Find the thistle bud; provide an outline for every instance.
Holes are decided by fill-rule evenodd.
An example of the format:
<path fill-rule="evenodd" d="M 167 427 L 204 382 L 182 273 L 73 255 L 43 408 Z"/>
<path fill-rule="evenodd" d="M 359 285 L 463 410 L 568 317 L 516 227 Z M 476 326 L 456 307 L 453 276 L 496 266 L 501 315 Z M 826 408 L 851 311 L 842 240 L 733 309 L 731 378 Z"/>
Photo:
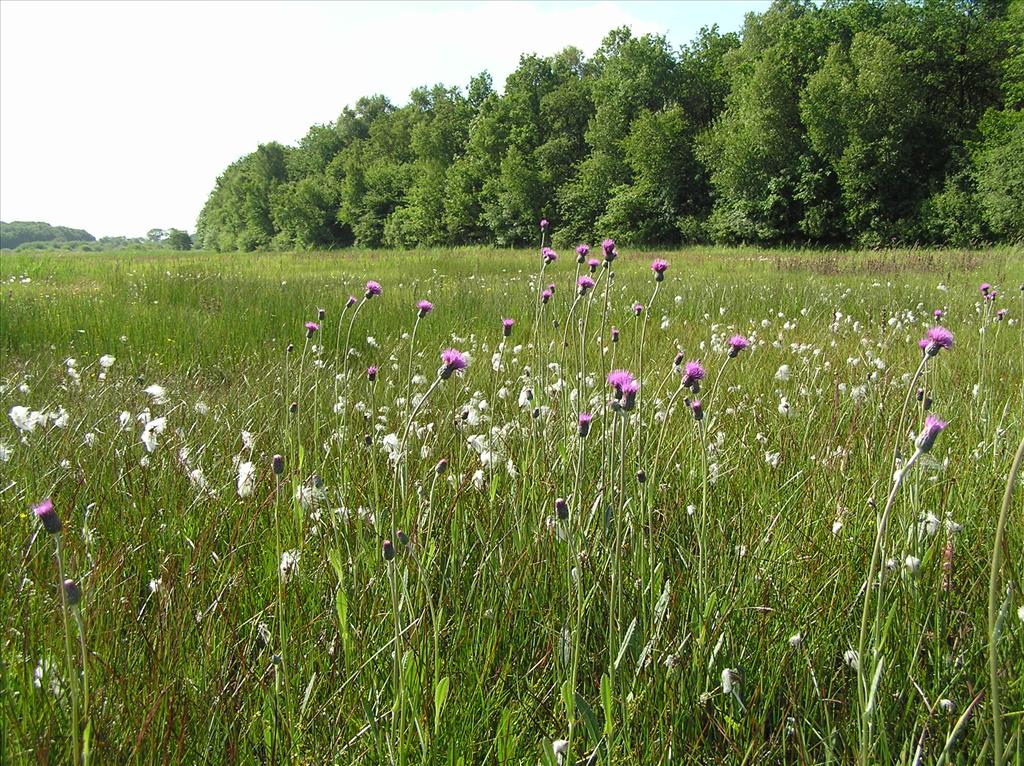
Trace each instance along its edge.
<path fill-rule="evenodd" d="M 399 529 L 396 533 L 396 537 L 399 543 L 403 546 L 407 546 L 409 543 L 409 538 L 407 534 L 404 530 Z"/>
<path fill-rule="evenodd" d="M 290 404 L 289 409 L 290 414 L 294 414 L 297 412 L 298 408 L 298 404 L 295 400 Z"/>
<path fill-rule="evenodd" d="M 383 541 L 382 550 L 382 555 L 385 561 L 389 562 L 393 560 L 397 554 L 393 543 L 389 538 Z"/>
<path fill-rule="evenodd" d="M 647 478 L 645 471 L 641 469 L 637 471 L 636 476 L 638 483 L 642 484 L 646 482 Z"/>
<path fill-rule="evenodd" d="M 448 467 L 448 463 L 447 459 L 442 458 L 435 466 L 435 471 L 436 475 L 441 475 L 445 473 Z"/>
<path fill-rule="evenodd" d="M 279 454 L 275 454 L 272 458 L 272 469 L 274 474 L 278 476 L 282 475 L 284 471 L 284 460 L 283 456 Z"/>
<path fill-rule="evenodd" d="M 318 320 L 322 322 L 325 318 L 326 314 L 325 309 L 319 307 L 318 312 Z"/>
<path fill-rule="evenodd" d="M 68 606 L 75 607 L 80 603 L 81 597 L 81 592 L 79 587 L 75 581 L 71 579 L 66 579 L 63 584 L 63 593 Z"/>
<path fill-rule="evenodd" d="M 43 525 L 45 531 L 51 534 L 59 534 L 62 529 L 62 524 L 60 519 L 54 509 L 52 499 L 48 498 L 33 508 L 33 512 Z"/>
<path fill-rule="evenodd" d="M 556 498 L 555 505 L 556 515 L 558 519 L 563 520 L 567 519 L 569 515 L 569 509 L 566 500 L 563 498 Z"/>

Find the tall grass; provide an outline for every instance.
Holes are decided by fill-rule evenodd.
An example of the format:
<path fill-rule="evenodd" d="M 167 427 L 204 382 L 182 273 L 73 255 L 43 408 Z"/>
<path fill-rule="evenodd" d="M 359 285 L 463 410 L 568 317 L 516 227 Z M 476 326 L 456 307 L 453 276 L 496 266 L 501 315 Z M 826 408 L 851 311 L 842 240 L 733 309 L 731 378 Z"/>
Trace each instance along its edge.
<path fill-rule="evenodd" d="M 418 253 L 6 255 L 2 258 L 0 553 L 9 564 L 0 572 L 0 762 L 70 762 L 86 737 L 90 762 L 529 763 L 847 763 L 1014 762 L 1024 754 L 1024 637 L 1019 496 L 1006 489 L 1024 426 L 1021 251 L 788 253 L 709 249 L 619 257 L 581 297 L 571 254 L 543 267 L 536 252 L 470 250 Z M 917 379 L 920 338 L 938 307 L 958 340 Z M 47 496 L 62 519 L 62 575 L 30 509 Z M 674 360 L 703 362 L 702 420 L 695 421 Z M 622 412 L 604 376 L 621 367 L 640 377 L 636 408 Z M 950 421 L 935 447 L 906 464 L 929 411 Z M 71 626 L 56 586 L 65 576 L 79 582 L 84 596 Z M 451 346 L 469 355 L 469 369 L 439 379 L 440 351 Z M 16 405 L 44 414 L 33 430 L 21 432 L 6 414 Z M 167 419 L 152 451 L 140 439 L 146 420 Z M 727 364 L 726 340 L 738 332 L 752 347 Z M 656 254 L 672 263 L 663 283 L 656 283 L 648 263 Z M 384 294 L 345 308 L 371 278 Z M 977 290 L 983 280 L 1004 294 L 990 305 Z M 65 645 L 74 627 L 82 643 L 80 660 Z M 579 436 L 578 413 L 594 413 L 589 434 Z M 419 299 L 435 304 L 429 317 L 417 318 Z M 557 289 L 545 306 L 539 296 L 549 282 Z M 76 698 L 88 669 L 87 705 Z M 506 339 L 500 319 L 516 320 Z"/>

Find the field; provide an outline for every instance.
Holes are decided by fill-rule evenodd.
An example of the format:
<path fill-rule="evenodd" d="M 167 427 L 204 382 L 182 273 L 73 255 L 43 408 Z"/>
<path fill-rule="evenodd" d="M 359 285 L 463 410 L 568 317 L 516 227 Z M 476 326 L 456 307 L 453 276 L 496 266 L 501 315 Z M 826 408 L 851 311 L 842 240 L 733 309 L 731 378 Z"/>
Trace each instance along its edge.
<path fill-rule="evenodd" d="M 1024 760 L 1024 493 L 1003 497 L 1024 432 L 1024 254 L 1020 250 L 821 252 L 706 249 L 620 254 L 581 296 L 576 276 L 591 274 L 569 251 L 545 266 L 536 252 L 467 250 L 402 253 L 3 255 L 0 459 L 0 763 L 69 763 L 79 751 L 92 763 L 609 763 L 987 763 Z M 917 341 L 936 324 L 951 330 L 953 345 L 940 332 L 924 354 Z M 64 529 L 49 535 L 54 518 L 38 506 L 48 497 Z M 670 262 L 662 282 L 649 266 L 656 257 Z M 728 353 L 736 334 L 750 347 Z M 949 425 L 924 428 L 932 413 Z"/>

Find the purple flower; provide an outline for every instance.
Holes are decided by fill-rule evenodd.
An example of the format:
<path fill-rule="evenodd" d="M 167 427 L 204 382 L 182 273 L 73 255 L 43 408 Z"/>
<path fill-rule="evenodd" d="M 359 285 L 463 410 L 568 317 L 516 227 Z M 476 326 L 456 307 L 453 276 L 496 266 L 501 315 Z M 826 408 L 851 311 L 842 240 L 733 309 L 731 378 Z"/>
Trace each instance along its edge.
<path fill-rule="evenodd" d="M 433 305 L 430 301 L 424 300 L 419 300 L 416 305 L 418 310 L 418 314 L 420 318 L 423 318 L 433 310 Z"/>
<path fill-rule="evenodd" d="M 991 285 L 988 283 L 982 283 L 980 286 L 980 290 L 983 295 L 987 295 L 991 289 Z"/>
<path fill-rule="evenodd" d="M 580 437 L 585 437 L 589 434 L 592 420 L 592 414 L 585 412 L 580 412 L 578 419 L 578 432 Z"/>
<path fill-rule="evenodd" d="M 548 288 L 543 291 L 541 295 L 542 303 L 547 304 L 551 298 L 554 293 Z"/>
<path fill-rule="evenodd" d="M 553 283 L 549 283 L 549 284 L 547 288 L 553 295 L 556 291 L 556 285 Z"/>
<path fill-rule="evenodd" d="M 622 388 L 624 396 L 622 407 L 624 410 L 629 411 L 633 409 L 636 401 L 636 397 L 640 387 L 640 382 L 634 379 L 625 384 Z"/>
<path fill-rule="evenodd" d="M 356 296 L 349 296 L 346 303 L 346 308 L 350 308 L 354 306 L 357 302 Z"/>
<path fill-rule="evenodd" d="M 613 326 L 611 329 L 611 338 L 613 343 L 619 342 L 620 332 L 618 328 Z"/>
<path fill-rule="evenodd" d="M 382 546 L 382 555 L 385 561 L 388 562 L 392 561 L 396 555 L 396 551 L 393 542 L 389 539 L 384 539 Z"/>
<path fill-rule="evenodd" d="M 939 320 L 942 318 L 943 314 L 943 310 L 941 309 L 936 309 L 933 313 L 935 320 Z"/>
<path fill-rule="evenodd" d="M 614 239 L 605 239 L 602 243 L 602 247 L 604 254 L 604 259 L 609 262 L 613 260 L 618 254 L 616 250 Z"/>
<path fill-rule="evenodd" d="M 318 329 L 319 331 L 319 325 L 316 323 L 311 321 L 304 324 L 305 328 L 307 332 L 307 338 L 311 338 Z"/>
<path fill-rule="evenodd" d="M 635 316 L 639 316 L 643 313 L 644 309 L 643 305 L 639 303 L 634 303 L 632 307 L 633 312 Z"/>
<path fill-rule="evenodd" d="M 931 450 L 938 436 L 948 424 L 933 415 L 929 414 L 926 418 L 923 430 L 919 436 L 916 443 L 917 448 L 920 452 L 925 453 Z"/>
<path fill-rule="evenodd" d="M 583 264 L 586 258 L 589 253 L 589 245 L 585 244 L 579 244 L 575 249 L 577 256 L 577 263 Z"/>
<path fill-rule="evenodd" d="M 577 282 L 579 294 L 581 296 L 585 295 L 588 290 L 594 287 L 595 283 L 593 279 L 587 275 L 583 275 L 578 278 Z"/>
<path fill-rule="evenodd" d="M 704 379 L 706 374 L 705 370 L 698 361 L 688 361 L 685 366 L 682 381 L 682 385 L 693 390 L 694 394 L 699 391 L 700 381 Z"/>
<path fill-rule="evenodd" d="M 586 264 L 589 266 L 591 273 L 594 273 L 600 264 L 600 261 L 597 259 L 589 259 Z"/>
<path fill-rule="evenodd" d="M 669 265 L 667 261 L 663 259 L 656 259 L 651 263 L 651 268 L 655 275 L 656 281 L 660 282 L 664 279 L 664 275 L 669 267 Z"/>
<path fill-rule="evenodd" d="M 514 320 L 510 318 L 502 318 L 503 336 L 507 338 L 511 336 L 514 324 Z"/>
<path fill-rule="evenodd" d="M 547 232 L 550 227 L 549 221 L 546 219 L 541 219 L 539 225 L 542 232 Z"/>
<path fill-rule="evenodd" d="M 57 534 L 61 532 L 62 526 L 60 519 L 56 513 L 51 498 L 46 498 L 39 504 L 33 507 L 33 512 L 37 518 L 41 521 L 46 532 L 53 534 Z"/>
<path fill-rule="evenodd" d="M 542 254 L 543 260 L 546 265 L 552 263 L 556 261 L 558 257 L 556 252 L 552 249 L 548 247 L 542 248 Z"/>
<path fill-rule="evenodd" d="M 687 403 L 695 420 L 700 422 L 703 418 L 703 413 L 702 404 L 700 400 L 687 401 Z"/>
<path fill-rule="evenodd" d="M 366 299 L 381 295 L 382 291 L 381 285 L 375 281 L 371 280 L 366 283 L 365 296 Z"/>
<path fill-rule="evenodd" d="M 1004 308 L 1000 308 L 1002 309 L 997 310 L 996 315 L 998 321 L 1002 321 L 1005 317 L 1007 310 Z"/>
<path fill-rule="evenodd" d="M 370 382 L 375 382 L 377 378 L 378 371 L 378 367 L 376 365 L 372 365 L 367 368 L 367 377 Z"/>
<path fill-rule="evenodd" d="M 626 370 L 619 369 L 611 371 L 607 376 L 607 382 L 615 391 L 615 395 L 616 399 L 620 399 L 628 387 L 636 382 L 632 374 Z"/>
<path fill-rule="evenodd" d="M 954 336 L 949 330 L 941 326 L 936 326 L 929 329 L 922 341 L 925 343 L 924 350 L 929 356 L 935 356 L 940 350 L 944 349 L 948 350 L 952 348 L 954 343 Z"/>
<path fill-rule="evenodd" d="M 469 365 L 462 353 L 453 348 L 449 348 L 442 351 L 441 356 L 442 365 L 439 376 L 443 379 L 449 379 L 454 372 L 464 370 Z"/>
<path fill-rule="evenodd" d="M 732 358 L 736 357 L 739 353 L 750 346 L 748 339 L 740 335 L 733 335 L 728 341 L 729 349 L 728 356 Z"/>

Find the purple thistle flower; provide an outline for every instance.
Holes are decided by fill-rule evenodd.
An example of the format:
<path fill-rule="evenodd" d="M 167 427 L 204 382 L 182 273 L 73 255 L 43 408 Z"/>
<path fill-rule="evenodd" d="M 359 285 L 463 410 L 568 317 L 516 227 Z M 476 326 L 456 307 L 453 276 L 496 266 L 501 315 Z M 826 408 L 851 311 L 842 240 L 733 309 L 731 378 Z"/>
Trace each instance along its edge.
<path fill-rule="evenodd" d="M 549 247 L 542 248 L 542 255 L 545 265 L 550 264 L 556 261 L 558 257 L 557 253 Z"/>
<path fill-rule="evenodd" d="M 612 342 L 615 343 L 619 342 L 620 334 L 619 328 L 613 326 L 611 329 L 611 334 Z"/>
<path fill-rule="evenodd" d="M 382 549 L 382 553 L 383 559 L 387 562 L 392 561 L 396 555 L 396 551 L 393 542 L 389 539 L 383 540 Z"/>
<path fill-rule="evenodd" d="M 589 434 L 592 420 L 592 414 L 585 412 L 581 412 L 578 417 L 578 432 L 580 437 L 585 437 Z"/>
<path fill-rule="evenodd" d="M 418 316 L 421 318 L 425 317 L 428 314 L 434 309 L 433 305 L 430 301 L 424 300 L 419 300 L 416 305 L 418 310 Z"/>
<path fill-rule="evenodd" d="M 703 413 L 702 404 L 700 400 L 687 401 L 687 403 L 695 420 L 699 422 L 703 419 Z"/>
<path fill-rule="evenodd" d="M 365 297 L 368 299 L 382 294 L 382 287 L 378 282 L 371 280 L 366 283 Z"/>
<path fill-rule="evenodd" d="M 934 319 L 939 321 L 942 317 L 944 313 L 942 309 L 936 309 L 933 313 Z"/>
<path fill-rule="evenodd" d="M 575 250 L 577 254 L 577 263 L 583 264 L 590 250 L 589 245 L 585 244 L 579 244 Z"/>
<path fill-rule="evenodd" d="M 378 371 L 378 367 L 376 365 L 372 365 L 367 368 L 367 377 L 370 382 L 375 382 L 377 378 Z"/>
<path fill-rule="evenodd" d="M 656 281 L 663 281 L 665 273 L 669 267 L 669 263 L 663 259 L 656 259 L 651 263 L 651 268 L 655 275 Z"/>
<path fill-rule="evenodd" d="M 987 295 L 991 289 L 991 285 L 988 283 L 982 283 L 980 286 L 980 290 L 983 295 Z"/>
<path fill-rule="evenodd" d="M 51 534 L 57 534 L 61 532 L 62 528 L 62 524 L 60 519 L 56 513 L 51 498 L 46 498 L 39 504 L 33 507 L 33 512 L 43 525 L 45 531 Z"/>
<path fill-rule="evenodd" d="M 620 399 L 627 388 L 636 382 L 633 375 L 627 370 L 620 369 L 611 371 L 607 376 L 607 382 L 615 391 L 615 398 Z"/>
<path fill-rule="evenodd" d="M 614 240 L 610 239 L 605 239 L 602 243 L 602 247 L 605 260 L 611 262 L 618 254 L 616 249 Z"/>
<path fill-rule="evenodd" d="M 922 352 L 926 352 L 929 346 L 929 342 L 927 338 L 922 338 L 918 340 L 918 345 Z"/>
<path fill-rule="evenodd" d="M 587 263 L 592 274 L 596 271 L 600 264 L 600 261 L 597 259 L 588 259 Z"/>
<path fill-rule="evenodd" d="M 629 411 L 633 409 L 636 401 L 636 397 L 640 387 L 640 382 L 634 379 L 624 385 L 622 389 L 624 396 L 622 407 L 624 410 Z"/>
<path fill-rule="evenodd" d="M 748 339 L 740 335 L 733 335 L 728 341 L 729 349 L 728 356 L 731 358 L 735 358 L 742 351 L 748 348 L 750 346 Z"/>
<path fill-rule="evenodd" d="M 509 318 L 502 318 L 503 336 L 507 338 L 511 336 L 513 327 L 515 323 L 513 319 Z"/>
<path fill-rule="evenodd" d="M 453 348 L 448 348 L 441 352 L 442 365 L 439 376 L 443 379 L 449 379 L 454 372 L 463 370 L 467 368 L 468 363 L 462 353 Z"/>
<path fill-rule="evenodd" d="M 643 305 L 639 303 L 634 303 L 632 307 L 633 312 L 635 316 L 639 316 L 643 313 L 644 309 Z"/>
<path fill-rule="evenodd" d="M 553 295 L 553 292 L 549 289 L 545 289 L 541 295 L 542 303 L 547 304 Z"/>
<path fill-rule="evenodd" d="M 311 321 L 304 324 L 305 328 L 307 332 L 307 338 L 311 338 L 318 329 L 319 331 L 319 325 L 316 323 Z"/>
<path fill-rule="evenodd" d="M 550 224 L 547 219 L 541 219 L 539 225 L 542 232 L 546 232 L 549 230 Z"/>
<path fill-rule="evenodd" d="M 1000 308 L 1002 309 L 997 310 L 996 315 L 998 321 L 1002 321 L 1005 317 L 1007 310 L 1004 308 Z"/>
<path fill-rule="evenodd" d="M 933 446 L 938 436 L 946 427 L 947 423 L 933 415 L 929 414 L 926 418 L 924 427 L 916 442 L 917 449 L 923 453 L 929 452 Z"/>
<path fill-rule="evenodd" d="M 692 389 L 695 394 L 699 391 L 700 381 L 704 379 L 706 374 L 705 370 L 701 364 L 697 361 L 688 361 L 685 366 L 682 381 L 683 386 Z"/>
<path fill-rule="evenodd" d="M 679 367 L 682 363 L 684 359 L 684 354 L 680 351 L 676 353 L 674 358 L 673 365 L 675 367 Z"/>
<path fill-rule="evenodd" d="M 357 302 L 356 296 L 349 296 L 346 303 L 346 309 L 354 306 Z"/>
<path fill-rule="evenodd" d="M 595 283 L 593 279 L 587 275 L 583 275 L 578 278 L 577 282 L 579 294 L 581 296 L 585 295 L 588 290 L 594 287 Z"/>
<path fill-rule="evenodd" d="M 954 343 L 954 336 L 949 330 L 941 326 L 936 326 L 929 329 L 922 341 L 925 341 L 924 351 L 930 356 L 935 356 L 940 350 L 944 349 L 948 350 L 952 348 Z"/>
<path fill-rule="evenodd" d="M 549 283 L 547 290 L 548 289 L 553 295 L 556 291 L 556 285 L 553 283 Z"/>

